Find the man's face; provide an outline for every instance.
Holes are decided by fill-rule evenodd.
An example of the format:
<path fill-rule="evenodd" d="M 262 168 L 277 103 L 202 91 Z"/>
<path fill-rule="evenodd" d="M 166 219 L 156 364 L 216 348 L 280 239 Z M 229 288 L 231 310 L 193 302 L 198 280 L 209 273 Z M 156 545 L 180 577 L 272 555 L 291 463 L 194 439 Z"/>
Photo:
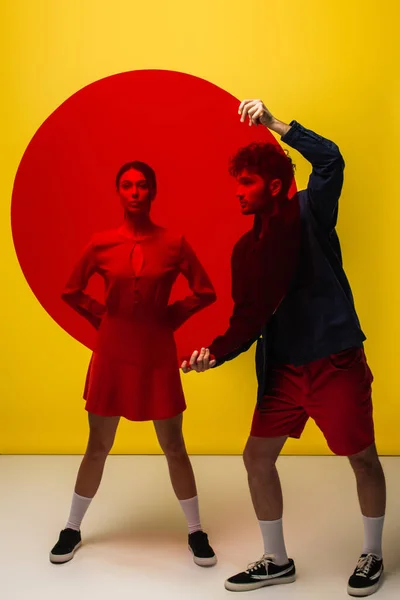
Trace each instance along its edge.
<path fill-rule="evenodd" d="M 237 188 L 236 195 L 239 200 L 242 212 L 245 215 L 253 215 L 265 211 L 266 205 L 266 193 L 264 180 L 260 175 L 250 172 L 245 168 L 237 177 Z"/>
<path fill-rule="evenodd" d="M 246 169 L 245 169 L 237 175 L 237 188 L 236 195 L 240 203 L 243 215 L 252 215 L 271 212 L 274 204 L 274 197 L 281 191 L 281 181 L 277 179 L 272 179 L 267 185 L 261 176 Z"/>

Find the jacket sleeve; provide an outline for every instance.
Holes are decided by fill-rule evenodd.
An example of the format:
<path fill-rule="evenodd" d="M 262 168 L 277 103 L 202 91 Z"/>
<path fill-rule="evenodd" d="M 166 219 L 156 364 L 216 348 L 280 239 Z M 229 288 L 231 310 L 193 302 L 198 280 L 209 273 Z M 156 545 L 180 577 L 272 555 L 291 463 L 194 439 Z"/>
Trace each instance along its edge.
<path fill-rule="evenodd" d="M 322 227 L 330 233 L 336 226 L 338 214 L 338 203 L 343 184 L 345 163 L 338 147 L 335 143 L 305 128 L 296 121 L 292 121 L 290 130 L 281 138 L 283 142 L 300 152 L 306 160 L 311 163 L 312 169 L 307 188 L 308 197 L 311 209 Z"/>
<path fill-rule="evenodd" d="M 178 329 L 181 325 L 193 315 L 216 301 L 216 294 L 213 286 L 204 268 L 198 259 L 195 253 L 184 237 L 182 238 L 179 267 L 180 271 L 186 278 L 192 293 L 182 300 L 179 300 L 168 306 L 167 311 L 168 315 L 168 319 L 174 330 Z"/>
<path fill-rule="evenodd" d="M 62 298 L 68 305 L 85 318 L 98 330 L 102 317 L 106 311 L 106 307 L 84 292 L 91 277 L 97 270 L 95 249 L 91 241 L 85 248 L 70 277 L 62 293 Z"/>
<path fill-rule="evenodd" d="M 286 202 L 276 219 L 271 220 L 270 227 L 263 240 L 257 257 L 252 258 L 247 255 L 243 255 L 239 245 L 232 254 L 232 293 L 234 308 L 228 329 L 223 335 L 216 338 L 209 346 L 210 353 L 218 366 L 248 350 L 258 338 L 286 295 L 291 283 L 298 259 L 301 228 L 298 198 L 296 195 L 292 200 Z"/>
<path fill-rule="evenodd" d="M 220 366 L 225 362 L 234 359 L 240 354 L 248 350 L 260 335 L 263 323 L 263 319 L 256 307 L 256 298 L 252 296 L 251 291 L 246 283 L 246 274 L 241 267 L 243 261 L 239 250 L 235 248 L 232 254 L 231 264 L 232 282 L 231 294 L 234 304 L 233 311 L 229 321 L 229 326 L 225 333 L 215 338 L 209 347 L 211 358 L 214 358 L 217 362 L 216 366 Z"/>

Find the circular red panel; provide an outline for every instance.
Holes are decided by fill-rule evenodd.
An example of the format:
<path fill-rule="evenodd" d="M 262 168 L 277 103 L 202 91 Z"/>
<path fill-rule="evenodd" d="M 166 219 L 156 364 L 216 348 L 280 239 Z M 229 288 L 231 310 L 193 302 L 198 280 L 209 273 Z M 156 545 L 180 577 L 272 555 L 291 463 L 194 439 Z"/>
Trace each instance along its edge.
<path fill-rule="evenodd" d="M 115 190 L 115 175 L 122 164 L 134 160 L 143 160 L 156 170 L 159 191 L 153 206 L 153 219 L 159 224 L 173 227 L 184 234 L 209 273 L 217 292 L 219 302 L 195 316 L 176 333 L 179 354 L 189 353 L 196 345 L 208 344 L 227 327 L 232 305 L 230 294 L 230 258 L 233 245 L 244 231 L 252 227 L 252 220 L 242 216 L 235 198 L 235 183 L 228 173 L 229 158 L 240 147 L 254 141 L 276 142 L 268 130 L 241 124 L 238 115 L 239 100 L 220 88 L 200 78 L 172 71 L 146 70 L 123 73 L 105 78 L 78 91 L 49 116 L 32 139 L 22 159 L 16 176 L 12 201 L 12 229 L 17 256 L 29 286 L 42 306 L 61 327 L 89 348 L 93 347 L 96 332 L 89 324 L 60 300 L 61 291 L 83 247 L 94 232 L 109 229 L 120 224 L 123 216 Z M 186 293 L 186 287 L 179 280 L 171 300 Z M 97 282 L 91 290 L 96 294 L 102 293 Z"/>

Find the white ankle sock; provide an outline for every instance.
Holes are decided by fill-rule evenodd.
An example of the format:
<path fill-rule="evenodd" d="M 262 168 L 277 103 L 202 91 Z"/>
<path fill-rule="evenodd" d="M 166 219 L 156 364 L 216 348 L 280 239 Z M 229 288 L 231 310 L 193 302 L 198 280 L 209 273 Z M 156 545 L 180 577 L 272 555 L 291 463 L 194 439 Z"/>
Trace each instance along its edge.
<path fill-rule="evenodd" d="M 364 545 L 362 553 L 365 554 L 372 553 L 376 555 L 380 558 L 382 558 L 382 539 L 384 520 L 384 516 L 376 518 L 371 518 L 363 516 L 364 526 Z"/>
<path fill-rule="evenodd" d="M 74 492 L 72 502 L 69 518 L 65 528 L 69 528 L 75 530 L 79 532 L 82 521 L 89 506 L 93 498 L 89 498 L 80 496 Z"/>
<path fill-rule="evenodd" d="M 201 531 L 202 529 L 200 521 L 199 506 L 198 495 L 190 499 L 181 500 L 179 501 L 186 517 L 189 529 L 189 533 L 193 533 L 197 531 Z"/>
<path fill-rule="evenodd" d="M 264 543 L 264 553 L 276 556 L 274 562 L 278 565 L 284 565 L 288 563 L 288 557 L 286 551 L 283 533 L 283 524 L 282 519 L 272 521 L 259 521 L 259 523 Z"/>

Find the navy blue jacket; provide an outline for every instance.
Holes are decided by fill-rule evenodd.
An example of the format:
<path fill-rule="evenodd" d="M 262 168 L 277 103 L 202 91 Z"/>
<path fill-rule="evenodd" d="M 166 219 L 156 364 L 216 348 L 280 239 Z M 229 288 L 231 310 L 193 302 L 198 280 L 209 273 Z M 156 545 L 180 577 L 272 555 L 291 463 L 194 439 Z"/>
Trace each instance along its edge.
<path fill-rule="evenodd" d="M 343 184 L 344 160 L 336 144 L 292 121 L 290 130 L 281 138 L 285 143 L 299 151 L 313 166 L 307 188 L 297 193 L 293 200 L 299 205 L 301 228 L 296 267 L 285 295 L 277 310 L 266 313 L 262 326 L 256 331 L 256 321 L 246 330 L 245 322 L 259 310 L 257 301 L 261 294 L 247 293 L 247 305 L 239 310 L 234 296 L 236 316 L 227 332 L 215 340 L 210 346 L 210 352 L 216 356 L 218 366 L 247 350 L 257 340 L 256 364 L 259 383 L 259 395 L 262 394 L 268 367 L 272 363 L 303 365 L 351 347 L 362 346 L 365 339 L 355 309 L 351 289 L 342 265 L 342 258 L 339 240 L 335 229 L 338 216 L 338 203 Z M 240 260 L 240 255 L 246 253 L 247 259 L 251 250 L 255 251 L 258 237 L 250 232 L 240 240 L 234 249 L 232 261 L 232 289 L 240 288 L 239 271 L 234 269 L 234 263 Z M 229 346 L 222 342 L 232 336 L 232 327 L 238 329 L 237 320 L 243 320 L 241 331 L 241 341 Z M 258 273 L 262 278 L 262 264 Z"/>

